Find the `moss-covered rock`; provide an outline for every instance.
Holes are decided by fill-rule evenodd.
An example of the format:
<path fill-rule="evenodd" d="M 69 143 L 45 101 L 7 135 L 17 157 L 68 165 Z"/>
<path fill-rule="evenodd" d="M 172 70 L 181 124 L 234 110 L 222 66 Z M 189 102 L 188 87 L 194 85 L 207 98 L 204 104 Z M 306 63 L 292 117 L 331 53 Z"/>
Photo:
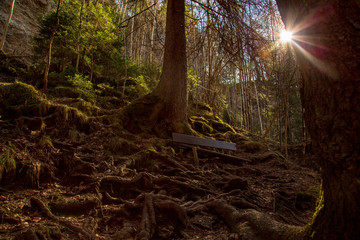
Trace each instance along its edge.
<path fill-rule="evenodd" d="M 193 116 L 189 118 L 189 121 L 193 129 L 202 134 L 207 135 L 211 134 L 213 132 L 213 128 L 209 125 L 209 121 L 203 117 L 197 116 Z"/>
<path fill-rule="evenodd" d="M 231 132 L 236 133 L 236 132 L 231 126 L 220 119 L 221 118 L 215 117 L 215 119 L 210 119 L 209 121 L 214 130 L 218 131 L 219 132 L 226 132 L 230 131 Z"/>
<path fill-rule="evenodd" d="M 8 84 L 0 84 L 0 114 L 2 119 L 13 119 L 18 117 L 23 116 L 31 115 L 39 112 L 38 106 L 43 99 L 41 93 L 32 86 L 25 83 L 19 82 Z"/>

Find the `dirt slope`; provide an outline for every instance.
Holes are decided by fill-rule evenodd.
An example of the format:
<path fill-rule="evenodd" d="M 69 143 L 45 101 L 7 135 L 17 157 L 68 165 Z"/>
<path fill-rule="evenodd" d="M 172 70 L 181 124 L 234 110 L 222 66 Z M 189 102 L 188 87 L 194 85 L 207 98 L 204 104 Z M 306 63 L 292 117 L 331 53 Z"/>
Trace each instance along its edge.
<path fill-rule="evenodd" d="M 1 179 L 0 198 L 0 239 L 246 239 L 233 225 L 237 221 L 228 217 L 237 211 L 246 213 L 254 210 L 264 213 L 281 223 L 299 226 L 306 224 L 311 218 L 315 207 L 320 182 L 318 173 L 310 168 L 301 167 L 295 157 L 287 161 L 266 146 L 255 142 L 238 129 L 236 134 L 221 127 L 215 120 L 210 132 L 202 132 L 207 136 L 236 143 L 238 151 L 224 153 L 250 160 L 247 162 L 199 154 L 199 166 L 194 165 L 192 151 L 182 151 L 168 139 L 161 139 L 147 133 L 134 135 L 124 129 L 115 121 L 116 115 L 106 115 L 83 119 L 73 109 L 47 102 L 47 111 L 26 111 L 29 107 L 40 106 L 45 103 L 38 99 L 31 106 L 26 102 L 20 103 L 23 116 L 0 120 L 0 147 L 1 161 L 7 166 L 0 174 Z M 199 124 L 190 119 L 194 129 Z"/>

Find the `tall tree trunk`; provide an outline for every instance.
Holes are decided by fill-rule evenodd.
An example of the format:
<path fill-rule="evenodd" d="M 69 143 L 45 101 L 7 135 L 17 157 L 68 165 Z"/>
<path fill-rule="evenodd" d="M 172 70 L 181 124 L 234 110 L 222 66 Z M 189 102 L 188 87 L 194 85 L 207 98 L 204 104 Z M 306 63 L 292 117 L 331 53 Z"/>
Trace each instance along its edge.
<path fill-rule="evenodd" d="M 80 43 L 82 27 L 83 10 L 85 4 L 85 0 L 82 0 L 82 2 L 80 10 L 79 22 L 78 35 L 76 48 L 77 56 L 76 61 L 76 65 L 75 67 L 77 73 L 78 71 L 79 64 L 80 58 Z"/>
<path fill-rule="evenodd" d="M 45 94 L 47 90 L 47 88 L 48 75 L 49 71 L 51 62 L 51 54 L 53 39 L 54 41 L 56 31 L 59 24 L 59 16 L 61 4 L 62 0 L 58 0 L 58 4 L 55 19 L 55 24 L 49 41 L 48 50 L 47 62 L 45 67 L 44 78 L 44 86 L 43 90 Z"/>
<path fill-rule="evenodd" d="M 134 59 L 133 47 L 134 43 L 134 31 L 135 21 L 136 17 L 135 17 L 130 20 L 131 21 L 130 34 L 130 39 L 129 54 L 129 58 Z"/>
<path fill-rule="evenodd" d="M 360 233 L 360 122 L 360 68 L 359 64 L 360 54 L 360 31 L 359 27 L 360 5 L 359 1 L 330 0 L 326 1 L 310 0 L 277 0 L 278 5 L 282 18 L 288 29 L 297 30 L 294 43 L 295 55 L 300 66 L 303 79 L 301 83 L 301 95 L 304 108 L 304 117 L 307 127 L 312 138 L 313 148 L 318 156 L 323 180 L 322 184 L 323 194 L 308 234 L 308 239 L 345 240 L 352 240 L 359 239 Z"/>
<path fill-rule="evenodd" d="M 158 14 L 156 3 L 157 5 L 157 0 L 154 0 L 153 5 L 154 3 L 154 13 L 153 20 L 150 33 L 150 45 L 149 58 L 149 62 L 154 62 L 154 56 L 153 58 L 154 50 L 154 40 L 156 27 L 157 21 L 157 12 Z"/>
<path fill-rule="evenodd" d="M 260 129 L 260 135 L 264 134 L 263 133 L 263 126 L 261 114 L 261 110 L 260 106 L 258 93 L 256 83 L 258 81 L 254 81 L 254 87 L 256 99 L 258 114 Z"/>
<path fill-rule="evenodd" d="M 128 76 L 127 71 L 127 44 L 126 33 L 124 30 L 124 80 L 122 92 L 122 98 L 126 97 L 125 96 L 126 84 Z"/>
<path fill-rule="evenodd" d="M 3 49 L 5 42 L 8 29 L 13 13 L 15 2 L 15 0 L 12 0 L 10 7 L 9 14 L 8 13 L 8 18 L 4 26 L 3 34 L 1 39 L 0 46 L 0 50 L 4 50 Z"/>
<path fill-rule="evenodd" d="M 185 0 L 168 0 L 166 19 L 166 28 L 165 49 L 162 73 L 159 84 L 156 90 L 157 95 L 162 99 L 165 105 L 165 110 L 164 115 L 166 119 L 170 124 L 174 123 L 187 121 L 187 75 L 186 52 L 185 23 Z"/>

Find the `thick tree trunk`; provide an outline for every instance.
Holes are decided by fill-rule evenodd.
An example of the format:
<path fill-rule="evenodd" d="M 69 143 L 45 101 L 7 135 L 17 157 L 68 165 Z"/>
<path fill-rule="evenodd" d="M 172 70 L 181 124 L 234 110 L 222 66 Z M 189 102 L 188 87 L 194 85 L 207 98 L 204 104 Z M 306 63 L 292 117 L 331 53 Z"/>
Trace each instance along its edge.
<path fill-rule="evenodd" d="M 162 73 L 159 84 L 155 92 L 164 103 L 164 109 L 163 116 L 165 120 L 171 124 L 173 123 L 184 122 L 187 120 L 187 79 L 186 56 L 185 22 L 185 0 L 169 0 L 168 2 L 166 18 L 166 30 L 165 49 Z"/>
<path fill-rule="evenodd" d="M 169 137 L 169 133 L 174 132 L 179 132 L 190 133 L 191 131 L 186 123 L 187 121 L 187 78 L 186 55 L 185 22 L 185 0 L 168 0 L 167 7 L 165 47 L 162 74 L 158 85 L 153 92 L 133 102 L 122 110 L 122 119 L 124 127 L 131 132 L 138 133 L 142 131 L 150 131 L 161 137 Z"/>
<path fill-rule="evenodd" d="M 345 240 L 354 240 L 360 238 L 360 122 L 360 66 L 359 62 L 360 56 L 360 1 L 350 0 L 346 1 L 342 0 L 319 1 L 315 0 L 277 0 L 278 6 L 284 22 L 290 30 L 295 31 L 294 50 L 302 72 L 301 93 L 303 105 L 305 110 L 304 115 L 306 126 L 312 138 L 313 148 L 318 153 L 323 179 L 323 192 L 322 197 L 308 234 L 308 239 Z"/>

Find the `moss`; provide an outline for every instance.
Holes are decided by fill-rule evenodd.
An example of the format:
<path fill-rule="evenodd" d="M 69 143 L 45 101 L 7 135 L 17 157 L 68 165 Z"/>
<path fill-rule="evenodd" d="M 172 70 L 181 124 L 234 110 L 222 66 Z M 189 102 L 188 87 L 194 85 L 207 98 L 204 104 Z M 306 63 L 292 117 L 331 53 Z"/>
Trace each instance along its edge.
<path fill-rule="evenodd" d="M 57 97 L 61 98 L 65 97 L 74 98 L 79 98 L 81 95 L 81 93 L 76 89 L 72 87 L 60 86 L 58 86 L 53 89 L 49 89 L 47 93 L 53 97 Z"/>
<path fill-rule="evenodd" d="M 58 116 L 60 121 L 65 121 L 69 122 L 77 127 L 77 129 L 84 131 L 88 128 L 89 120 L 89 118 L 83 113 L 77 109 L 75 108 L 60 104 L 56 105 L 56 109 L 55 112 Z"/>
<path fill-rule="evenodd" d="M 218 131 L 219 132 L 227 132 L 229 131 L 235 133 L 237 132 L 228 124 L 222 121 L 220 118 L 216 117 L 214 118 L 216 119 L 212 119 L 209 121 L 214 130 Z"/>
<path fill-rule="evenodd" d="M 211 106 L 203 102 L 198 102 L 200 103 L 193 103 L 190 107 L 191 109 L 196 111 L 197 113 L 200 109 L 200 111 L 211 112 L 212 114 L 213 110 L 211 107 L 209 107 Z"/>
<path fill-rule="evenodd" d="M 285 160 L 286 160 L 286 157 L 279 151 L 275 151 L 275 153 L 280 159 Z"/>
<path fill-rule="evenodd" d="M 11 84 L 0 84 L 0 115 L 5 119 L 13 119 L 23 115 L 30 115 L 39 110 L 37 106 L 43 99 L 41 93 L 32 86 L 25 83 L 20 82 L 16 82 Z"/>
<path fill-rule="evenodd" d="M 246 142 L 247 141 L 249 141 L 249 139 L 243 135 L 239 133 L 228 132 L 225 134 L 227 134 L 230 141 L 237 144 L 242 144 Z"/>
<path fill-rule="evenodd" d="M 2 50 L 0 50 L 0 72 L 2 72 L 12 76 L 20 76 L 26 74 L 28 70 L 28 66 L 27 65 L 23 63 L 23 61 L 16 57 L 12 57 L 8 55 Z"/>
<path fill-rule="evenodd" d="M 14 180 L 16 175 L 16 162 L 14 157 L 14 153 L 15 149 L 14 147 L 11 143 L 7 143 L 9 144 L 1 148 L 4 150 L 0 153 L 0 183 L 3 179 L 6 182 L 10 182 Z"/>
<path fill-rule="evenodd" d="M 146 150 L 153 153 L 158 153 L 154 147 L 155 146 L 150 145 L 152 146 L 148 146 L 147 145 Z"/>
<path fill-rule="evenodd" d="M 114 96 L 106 96 L 104 97 L 98 97 L 97 101 L 97 105 L 104 109 L 116 109 L 121 107 L 127 105 L 127 104 L 124 100 Z"/>
<path fill-rule="evenodd" d="M 319 197 L 317 201 L 316 208 L 316 209 L 313 216 L 313 220 L 317 217 L 322 209 L 323 209 L 324 205 L 324 192 L 321 188 L 320 190 Z"/>
<path fill-rule="evenodd" d="M 71 103 L 70 106 L 75 108 L 79 110 L 89 116 L 96 116 L 100 112 L 100 108 L 96 106 L 92 103 L 84 100 L 80 98 L 79 98 L 77 102 Z"/>
<path fill-rule="evenodd" d="M 50 148 L 54 149 L 54 148 L 51 138 L 48 136 L 44 135 L 40 138 L 39 143 L 39 145 L 43 148 Z"/>
<path fill-rule="evenodd" d="M 259 151 L 268 149 L 266 147 L 266 146 L 258 142 L 250 141 L 246 142 L 240 147 L 246 152 L 248 152 L 253 153 Z"/>
<path fill-rule="evenodd" d="M 193 129 L 203 134 L 208 135 L 212 133 L 213 132 L 213 128 L 209 125 L 208 119 L 207 121 L 204 117 L 193 116 L 189 118 L 190 123 Z"/>
<path fill-rule="evenodd" d="M 30 104 L 34 104 L 39 103 L 42 97 L 41 98 L 41 93 L 32 86 L 28 84 L 21 82 L 16 81 L 15 83 L 9 84 L 0 84 L 0 92 L 3 104 L 6 105 L 15 105 Z"/>
<path fill-rule="evenodd" d="M 24 181 L 28 187 L 33 188 L 38 188 L 40 183 L 40 177 L 41 163 L 39 162 L 31 162 L 23 166 L 23 170 L 25 171 L 25 177 Z"/>
<path fill-rule="evenodd" d="M 304 192 L 308 194 L 309 194 L 317 199 L 320 197 L 321 191 L 321 186 L 319 185 L 313 185 L 315 186 L 311 186 Z M 308 174 L 310 174 L 309 172 Z"/>
<path fill-rule="evenodd" d="M 134 153 L 139 151 L 139 149 L 134 143 L 130 142 L 125 139 L 118 137 L 112 137 L 114 138 L 110 138 L 108 142 L 104 145 L 104 148 L 109 151 L 113 154 L 126 155 L 130 155 Z"/>
<path fill-rule="evenodd" d="M 314 231 L 313 226 L 314 226 L 314 222 L 317 217 L 323 209 L 324 205 L 324 193 L 322 189 L 320 189 L 320 191 L 315 195 L 318 195 L 319 196 L 316 204 L 316 208 L 312 219 L 308 224 L 303 227 L 299 229 L 297 233 L 292 240 L 303 239 L 314 239 L 316 234 L 316 231 Z"/>
<path fill-rule="evenodd" d="M 90 125 L 91 122 L 89 117 L 85 114 L 77 109 L 63 104 L 49 103 L 49 106 L 45 107 L 43 111 L 40 112 L 43 117 L 44 122 L 48 128 L 49 127 L 55 126 L 56 129 L 59 129 L 66 126 L 68 130 L 75 126 L 78 131 L 84 132 L 88 132 L 91 130 Z"/>
<path fill-rule="evenodd" d="M 163 103 L 160 98 L 153 94 L 149 94 L 145 96 L 136 100 L 129 105 L 122 109 L 119 113 L 119 117 L 123 126 L 129 131 L 136 134 L 141 132 L 148 131 L 152 131 L 155 126 L 159 121 L 160 113 L 163 109 Z"/>

